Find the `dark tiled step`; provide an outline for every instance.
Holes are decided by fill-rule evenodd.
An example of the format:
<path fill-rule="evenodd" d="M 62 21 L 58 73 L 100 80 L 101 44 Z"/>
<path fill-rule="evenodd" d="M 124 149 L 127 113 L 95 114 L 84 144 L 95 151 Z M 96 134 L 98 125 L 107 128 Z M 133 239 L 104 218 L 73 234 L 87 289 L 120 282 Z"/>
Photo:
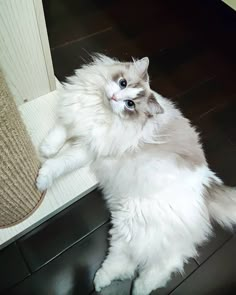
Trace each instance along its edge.
<path fill-rule="evenodd" d="M 51 47 L 56 47 L 71 41 L 82 38 L 88 35 L 105 29 L 111 25 L 112 21 L 109 16 L 103 8 L 102 1 L 103 3 L 106 1 L 103 0 L 97 3 L 92 0 L 81 1 L 73 0 L 44 0 L 43 2 L 50 44 Z M 110 1 L 107 1 L 106 5 L 108 5 Z"/>
<path fill-rule="evenodd" d="M 88 53 L 98 52 L 107 54 L 125 60 L 130 60 L 132 56 L 141 57 L 146 55 L 150 57 L 150 67 L 151 85 L 153 89 L 165 96 L 170 97 L 177 96 L 213 77 L 219 75 L 223 76 L 228 74 L 229 79 L 234 80 L 233 72 L 235 69 L 225 57 L 215 50 L 211 50 L 204 45 L 200 45 L 191 38 L 185 39 L 180 35 L 178 42 L 171 44 L 169 40 L 164 39 L 154 44 L 150 40 L 154 37 L 150 35 L 144 37 L 140 35 L 135 40 L 130 39 L 115 28 L 112 28 L 102 33 L 87 39 L 52 50 L 52 55 L 55 73 L 59 80 L 64 81 L 65 77 L 73 74 L 74 70 L 78 68 L 83 64 L 90 61 L 90 57 Z M 191 100 L 188 98 L 186 108 L 190 104 Z"/>
<path fill-rule="evenodd" d="M 134 38 L 139 34 L 143 35 L 147 34 L 151 31 L 156 32 L 156 36 L 160 39 L 163 37 L 170 40 L 176 40 L 176 35 L 188 32 L 188 27 L 178 26 L 178 23 L 175 19 L 175 13 L 162 1 L 147 0 L 145 4 L 147 8 L 143 9 L 143 4 L 133 0 L 128 2 L 124 0 L 118 1 L 96 0 L 81 1 L 73 0 L 66 1 L 64 0 L 56 0 L 48 1 L 44 1 L 44 7 L 50 43 L 52 48 L 80 39 L 110 27 L 117 27 L 125 35 L 130 38 Z M 170 35 L 168 29 L 170 25 L 176 33 Z M 122 5 L 125 9 L 121 9 Z"/>
<path fill-rule="evenodd" d="M 185 279 L 198 267 L 197 263 L 192 259 L 190 259 L 189 263 L 185 265 L 184 270 L 184 274 L 182 275 L 177 273 L 173 275 L 171 280 L 167 283 L 166 287 L 164 288 L 159 289 L 152 292 L 151 295 L 166 295 L 168 294 L 174 289 Z"/>
<path fill-rule="evenodd" d="M 61 45 L 100 31 L 108 27 L 114 26 L 128 36 L 133 37 L 144 32 L 148 34 L 150 30 L 161 32 L 170 40 L 175 40 L 175 36 L 181 33 L 187 33 L 196 39 L 200 39 L 202 43 L 211 43 L 222 46 L 227 49 L 232 49 L 233 36 L 235 35 L 235 19 L 233 11 L 218 1 L 213 2 L 211 1 L 202 0 L 190 3 L 186 0 L 157 1 L 151 0 L 147 0 L 144 8 L 141 2 L 132 0 L 128 2 L 124 0 L 119 1 L 97 0 L 80 1 L 74 0 L 54 0 L 48 1 L 44 0 L 44 6 L 51 47 Z M 169 34 L 167 27 L 173 24 L 177 29 L 176 34 Z M 150 43 L 159 42 L 160 36 L 158 32 Z M 225 44 L 231 39 L 231 44 L 228 48 Z M 224 37 L 224 42 L 219 41 Z"/>
<path fill-rule="evenodd" d="M 15 243 L 14 243 L 0 251 L 0 293 L 4 290 L 14 285 L 27 277 L 30 273 L 24 261 L 18 248 Z"/>
<path fill-rule="evenodd" d="M 183 112 L 185 116 L 191 120 L 192 124 L 196 126 L 197 130 L 200 134 L 208 162 L 213 171 L 214 171 L 229 185 L 236 185 L 234 174 L 235 174 L 236 157 L 235 156 L 235 132 L 234 132 L 236 121 L 235 112 L 236 114 L 236 79 L 232 72 L 228 72 L 227 74 L 217 76 L 191 89 L 184 94 L 176 97 L 173 100 Z"/>
<path fill-rule="evenodd" d="M 172 4 L 170 7 L 174 10 L 179 23 L 181 23 L 184 27 L 187 26 L 192 33 L 199 42 L 211 44 L 212 48 L 216 48 L 222 52 L 228 60 L 235 63 L 236 40 L 234 37 L 236 33 L 236 14 L 234 10 L 230 8 L 222 1 L 203 0 L 191 2 L 189 1 L 182 0 L 180 1 L 168 1 Z"/>
<path fill-rule="evenodd" d="M 200 264 L 201 264 L 206 260 L 216 251 L 228 241 L 232 236 L 232 232 L 222 229 L 220 226 L 216 225 L 214 227 L 214 235 L 210 238 L 208 242 L 207 242 L 198 249 L 198 253 L 199 255 L 196 259 L 197 263 Z"/>
<path fill-rule="evenodd" d="M 159 289 L 152 292 L 151 295 L 166 295 L 168 294 L 174 289 L 185 279 L 198 267 L 197 263 L 192 259 L 190 259 L 189 263 L 185 265 L 184 272 L 184 274 L 182 275 L 177 273 L 173 275 L 171 280 L 167 283 L 166 287 L 164 288 Z"/>
<path fill-rule="evenodd" d="M 189 62 L 193 58 L 202 54 L 208 47 L 204 44 L 200 44 L 193 39 L 193 37 L 183 33 L 184 29 L 182 28 L 178 28 L 178 24 L 168 24 L 165 28 L 164 33 L 162 28 L 150 26 L 144 32 L 140 32 L 134 37 L 130 37 L 115 26 L 101 33 L 83 40 L 77 41 L 62 47 L 53 49 L 52 52 L 52 57 L 56 76 L 60 80 L 64 80 L 65 76 L 71 75 L 74 69 L 78 68 L 89 59 L 87 52 L 91 53 L 96 52 L 107 54 L 111 56 L 126 60 L 131 60 L 131 56 L 138 57 L 149 56 L 151 60 L 150 72 L 153 79 L 157 75 L 163 74 L 168 75 L 181 64 Z M 218 57 L 218 63 L 220 64 L 222 58 Z M 151 41 L 156 38 L 157 42 Z"/>
<path fill-rule="evenodd" d="M 65 77 L 73 74 L 74 70 L 80 67 L 81 65 L 90 61 L 90 54 L 97 52 L 106 54 L 112 57 L 130 61 L 132 56 L 139 57 L 148 56 L 150 59 L 150 74 L 152 82 L 159 77 L 159 82 L 164 79 L 174 83 L 179 75 L 181 79 L 181 65 L 185 64 L 189 64 L 188 68 L 189 74 L 193 73 L 193 77 L 195 72 L 194 65 L 202 63 L 201 72 L 201 77 L 198 70 L 197 76 L 192 78 L 196 81 L 196 84 L 208 78 L 226 68 L 225 62 L 218 57 L 218 69 L 212 68 L 212 71 L 205 71 L 206 63 L 205 48 L 196 43 L 191 40 L 181 41 L 177 44 L 173 45 L 167 49 L 162 50 L 167 44 L 161 42 L 154 45 L 150 48 L 146 47 L 142 42 L 137 40 L 133 41 L 127 40 L 127 38 L 114 28 L 106 31 L 91 38 L 66 45 L 65 47 L 52 50 L 52 56 L 55 73 L 58 79 L 62 81 L 65 80 Z M 181 87 L 181 92 L 193 86 L 189 82 L 190 86 L 186 85 Z M 167 95 L 167 89 L 161 89 L 162 94 Z M 189 76 L 185 77 L 183 72 L 182 75 L 188 82 Z M 186 72 L 186 67 L 182 70 Z M 180 92 L 172 94 L 175 95 L 180 94 L 178 93 Z M 117 45 L 113 45 L 118 41 Z M 158 91 L 161 85 L 156 90 Z M 148 45 L 150 41 L 147 40 Z M 175 71 L 177 72 L 175 76 Z"/>
<path fill-rule="evenodd" d="M 195 89 L 204 82 L 213 78 L 216 76 L 220 75 L 220 77 L 229 76 L 227 73 L 231 70 L 232 66 L 229 61 L 226 60 L 224 56 L 217 52 L 216 51 L 207 49 L 207 50 L 194 56 L 190 60 L 186 60 L 182 63 L 178 64 L 175 68 L 171 64 L 169 67 L 169 72 L 165 73 L 158 73 L 152 77 L 151 75 L 151 85 L 153 89 L 164 96 L 177 99 L 179 98 L 175 96 L 183 96 L 187 92 L 193 89 Z M 232 80 L 234 76 L 232 72 L 231 79 Z M 150 66 L 152 67 L 152 62 Z M 158 63 L 156 67 L 158 68 Z"/>
<path fill-rule="evenodd" d="M 203 139 L 203 144 L 204 148 L 210 168 L 224 181 L 224 183 L 230 186 L 235 186 L 236 184 L 235 174 L 236 160 L 236 152 L 235 154 L 236 148 L 230 142 L 228 138 L 219 132 L 218 135 L 212 136 L 204 134 Z"/>
<path fill-rule="evenodd" d="M 228 103 L 222 104 L 222 106 L 221 108 L 217 110 L 217 120 L 221 130 L 223 131 L 230 140 L 230 141 L 235 147 L 236 149 L 236 134 L 235 130 L 236 122 L 236 92 L 232 97 L 232 101 Z M 235 84 L 235 92 L 236 90 L 236 82 Z"/>
<path fill-rule="evenodd" d="M 219 74 L 209 79 L 202 83 L 196 83 L 196 87 L 193 87 L 184 93 L 177 96 L 173 99 L 184 114 L 187 117 L 195 123 L 200 123 L 204 121 L 204 117 L 213 110 L 231 105 L 233 106 L 233 104 L 236 99 L 236 78 L 233 71 L 229 68 L 226 73 L 226 69 L 222 69 L 224 73 L 220 73 L 216 71 L 212 71 L 210 75 Z M 202 74 L 207 71 L 204 70 L 204 64 L 201 68 Z M 195 71 L 196 67 L 193 65 L 192 71 Z M 189 73 L 191 76 L 191 70 L 189 68 Z M 184 76 L 188 76 L 186 71 Z M 199 71 L 199 75 L 201 74 Z M 236 72 L 236 66 L 235 69 Z"/>
<path fill-rule="evenodd" d="M 234 237 L 230 240 L 212 256 L 196 270 L 193 274 L 171 293 L 171 295 L 211 295 L 220 295 L 224 294 L 231 295 L 236 294 L 236 237 Z"/>
<path fill-rule="evenodd" d="M 87 237 L 73 246 L 49 263 L 34 273 L 29 277 L 19 284 L 1 295 L 78 295 L 76 294 L 87 295 L 93 291 L 93 278 L 96 271 L 99 267 L 105 256 L 107 248 L 107 237 L 108 225 L 104 223 L 104 225 Z"/>
<path fill-rule="evenodd" d="M 57 256 L 94 230 L 108 220 L 109 214 L 105 207 L 105 205 L 100 192 L 96 190 L 84 197 L 61 212 L 26 235 L 18 241 L 18 243 L 26 260 L 32 271 L 36 270 Z"/>
<path fill-rule="evenodd" d="M 235 173 L 236 157 L 236 147 L 231 141 L 231 136 L 228 132 L 228 127 L 231 131 L 233 128 L 230 124 L 232 123 L 235 129 L 235 119 L 227 121 L 225 120 L 222 124 L 222 114 L 226 117 L 230 109 L 236 111 L 235 104 L 226 94 L 225 101 L 222 95 L 222 105 L 219 106 L 198 120 L 197 125 L 202 137 L 203 145 L 207 158 L 209 164 L 212 170 L 227 184 L 232 186 L 236 185 Z"/>

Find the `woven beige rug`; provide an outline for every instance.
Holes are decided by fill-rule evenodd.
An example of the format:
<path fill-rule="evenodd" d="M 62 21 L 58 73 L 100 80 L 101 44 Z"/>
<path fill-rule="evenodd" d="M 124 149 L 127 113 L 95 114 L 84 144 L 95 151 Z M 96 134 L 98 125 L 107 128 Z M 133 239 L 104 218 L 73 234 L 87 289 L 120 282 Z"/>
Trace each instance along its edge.
<path fill-rule="evenodd" d="M 4 79 L 3 75 L 0 70 L 0 228 L 11 226 L 16 224 L 22 221 L 31 214 L 39 205 L 43 198 L 42 194 L 36 190 L 35 182 L 40 164 L 35 151 L 17 108 Z"/>

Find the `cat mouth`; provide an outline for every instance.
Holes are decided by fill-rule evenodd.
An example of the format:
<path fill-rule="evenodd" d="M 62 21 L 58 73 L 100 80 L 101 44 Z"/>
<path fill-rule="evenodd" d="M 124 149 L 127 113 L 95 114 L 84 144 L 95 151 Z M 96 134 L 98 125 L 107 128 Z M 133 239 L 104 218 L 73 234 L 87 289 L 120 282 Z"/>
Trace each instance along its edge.
<path fill-rule="evenodd" d="M 112 97 L 110 99 L 114 101 L 117 101 L 117 97 L 116 99 L 115 95 L 112 95 Z"/>

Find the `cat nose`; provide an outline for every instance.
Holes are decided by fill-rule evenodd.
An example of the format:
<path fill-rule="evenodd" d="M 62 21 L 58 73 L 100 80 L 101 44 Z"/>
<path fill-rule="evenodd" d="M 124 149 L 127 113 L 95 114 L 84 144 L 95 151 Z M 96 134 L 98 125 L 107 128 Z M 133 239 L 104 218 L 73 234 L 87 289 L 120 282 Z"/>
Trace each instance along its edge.
<path fill-rule="evenodd" d="M 113 94 L 111 98 L 112 100 L 117 101 L 117 99 L 114 94 Z"/>

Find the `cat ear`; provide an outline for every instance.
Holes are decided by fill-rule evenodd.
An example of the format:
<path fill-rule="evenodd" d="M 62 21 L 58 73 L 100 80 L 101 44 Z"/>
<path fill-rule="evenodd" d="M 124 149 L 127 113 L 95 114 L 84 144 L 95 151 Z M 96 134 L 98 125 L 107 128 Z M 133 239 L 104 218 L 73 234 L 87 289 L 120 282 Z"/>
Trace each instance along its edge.
<path fill-rule="evenodd" d="M 138 60 L 134 60 L 133 58 L 133 61 L 135 68 L 138 73 L 140 77 L 146 81 L 148 81 L 149 77 L 148 78 L 148 74 L 149 58 L 148 57 L 144 57 L 144 58 Z"/>
<path fill-rule="evenodd" d="M 150 95 L 147 100 L 147 109 L 146 114 L 149 118 L 154 116 L 154 115 L 163 113 L 164 111 L 163 109 L 157 101 L 154 95 L 155 94 L 150 94 Z"/>

